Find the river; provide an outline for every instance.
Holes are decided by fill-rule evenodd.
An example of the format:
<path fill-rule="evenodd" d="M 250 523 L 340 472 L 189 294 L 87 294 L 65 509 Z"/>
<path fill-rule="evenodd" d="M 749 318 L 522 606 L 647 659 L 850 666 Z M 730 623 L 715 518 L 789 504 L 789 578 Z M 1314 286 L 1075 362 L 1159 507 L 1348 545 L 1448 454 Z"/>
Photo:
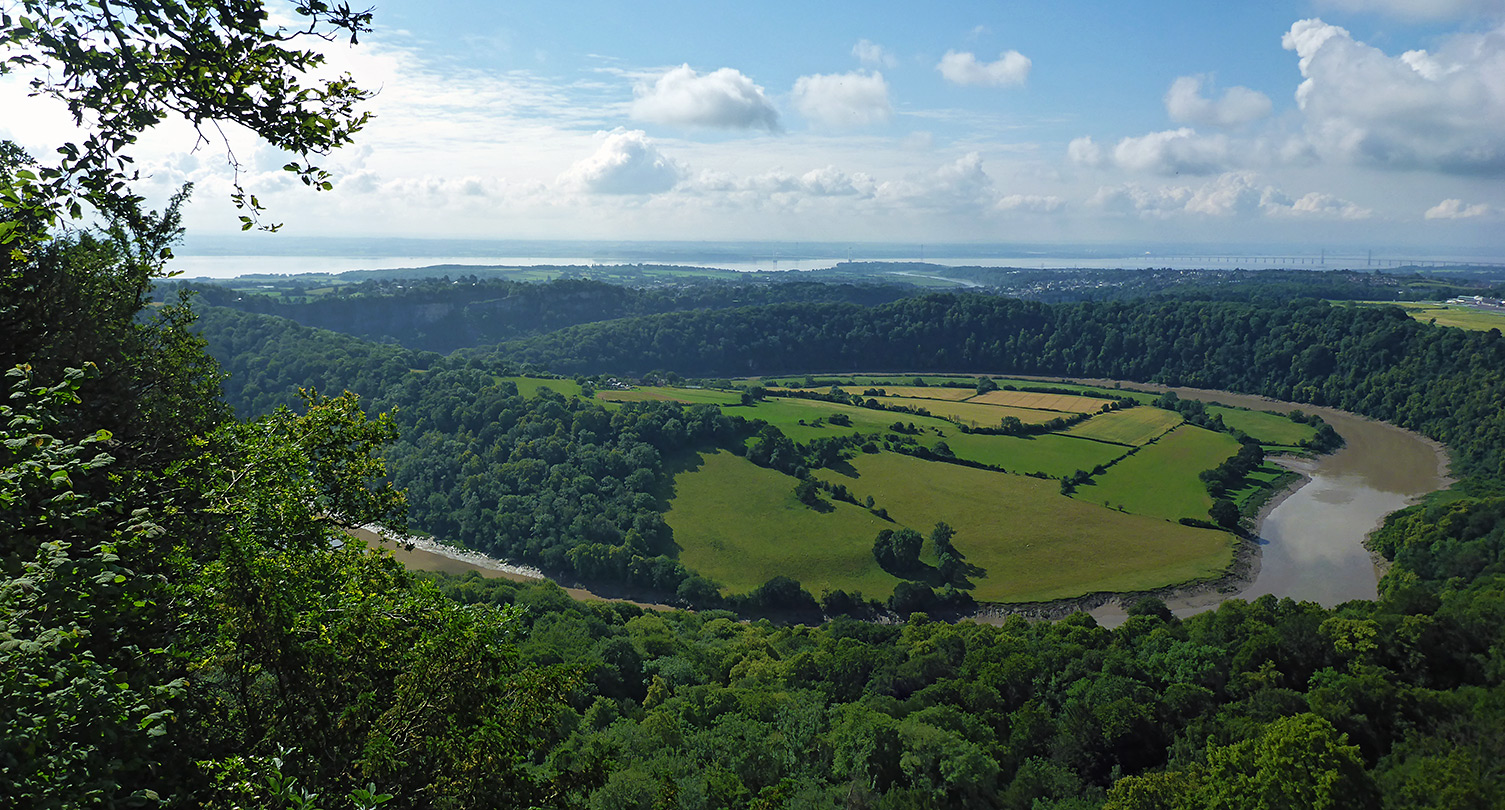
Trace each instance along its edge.
<path fill-rule="evenodd" d="M 1203 389 L 1172 388 L 1178 396 L 1238 407 L 1284 412 L 1297 409 L 1322 416 L 1345 440 L 1345 446 L 1332 454 L 1311 459 L 1285 459 L 1280 462 L 1306 479 L 1264 515 L 1257 528 L 1260 555 L 1252 581 L 1236 593 L 1205 594 L 1166 600 L 1174 612 L 1183 616 L 1206 610 L 1231 597 L 1251 600 L 1265 594 L 1314 602 L 1329 607 L 1351 600 L 1376 598 L 1379 575 L 1372 556 L 1363 544 L 1366 536 L 1381 524 L 1385 516 L 1450 483 L 1443 446 L 1411 431 L 1339 410 Z M 1112 626 L 1122 622 L 1122 610 L 1114 603 L 1091 611 L 1101 624 Z M 1127 384 L 1145 390 L 1166 390 L 1160 386 Z"/>
<path fill-rule="evenodd" d="M 1339 410 L 1206 389 L 1172 388 L 1178 396 L 1238 407 L 1283 412 L 1297 409 L 1322 416 L 1346 441 L 1344 448 L 1322 457 L 1282 459 L 1281 463 L 1305 477 L 1303 482 L 1268 509 L 1257 526 L 1259 553 L 1250 582 L 1233 592 L 1211 592 L 1168 598 L 1166 603 L 1178 615 L 1185 616 L 1213 608 L 1227 598 L 1253 599 L 1265 594 L 1313 602 L 1330 607 L 1349 600 L 1376 598 L 1379 574 L 1363 539 L 1382 523 L 1385 516 L 1450 483 L 1443 446 L 1411 431 Z M 526 581 L 542 578 L 539 572 L 519 570 L 475 553 L 443 548 L 429 542 L 410 550 L 382 542 L 402 562 L 409 567 L 460 574 L 468 571 Z M 1120 624 L 1126 616 L 1115 600 L 1089 611 L 1105 627 Z M 594 601 L 603 598 L 582 588 L 567 588 L 573 597 Z M 1166 387 L 1126 382 L 1125 386 L 1160 392 Z M 1113 380 L 1074 380 L 1111 388 Z M 642 605 L 656 609 L 668 609 L 662 605 Z M 362 539 L 378 540 L 368 533 Z"/>

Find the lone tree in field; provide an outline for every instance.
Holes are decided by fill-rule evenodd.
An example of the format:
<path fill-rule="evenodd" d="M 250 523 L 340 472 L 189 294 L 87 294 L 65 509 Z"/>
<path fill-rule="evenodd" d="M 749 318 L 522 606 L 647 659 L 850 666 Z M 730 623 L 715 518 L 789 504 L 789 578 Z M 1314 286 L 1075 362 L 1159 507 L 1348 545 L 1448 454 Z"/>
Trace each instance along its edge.
<path fill-rule="evenodd" d="M 874 542 L 873 553 L 880 565 L 885 570 L 900 576 L 912 571 L 919 566 L 919 557 L 923 542 L 923 537 L 913 529 L 903 528 L 896 531 L 887 529 L 880 531 Z"/>

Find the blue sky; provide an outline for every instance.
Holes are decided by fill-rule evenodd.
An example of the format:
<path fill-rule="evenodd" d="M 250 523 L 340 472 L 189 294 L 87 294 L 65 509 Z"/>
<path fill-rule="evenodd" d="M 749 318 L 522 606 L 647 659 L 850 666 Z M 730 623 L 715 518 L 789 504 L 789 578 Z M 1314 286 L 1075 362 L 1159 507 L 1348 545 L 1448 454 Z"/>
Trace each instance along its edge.
<path fill-rule="evenodd" d="M 326 160 L 339 178 L 334 192 L 310 194 L 277 171 L 285 157 L 232 132 L 231 144 L 248 167 L 244 178 L 293 234 L 548 239 L 724 239 L 967 242 L 1186 242 L 1295 245 L 1404 246 L 1498 254 L 1505 242 L 1505 0 L 1310 0 L 1306 2 L 810 3 L 511 3 L 392 0 L 377 7 L 376 30 L 357 47 L 331 46 L 330 62 L 381 92 L 370 106 L 377 117 L 352 147 Z M 223 146 L 199 146 L 182 125 L 165 127 L 142 144 L 148 191 L 159 197 L 186 180 L 198 187 L 186 221 L 198 234 L 233 231 Z M 0 132 L 43 154 L 68 128 L 55 111 L 25 99 L 14 76 L 0 83 L 0 104 L 22 113 L 0 117 Z"/>

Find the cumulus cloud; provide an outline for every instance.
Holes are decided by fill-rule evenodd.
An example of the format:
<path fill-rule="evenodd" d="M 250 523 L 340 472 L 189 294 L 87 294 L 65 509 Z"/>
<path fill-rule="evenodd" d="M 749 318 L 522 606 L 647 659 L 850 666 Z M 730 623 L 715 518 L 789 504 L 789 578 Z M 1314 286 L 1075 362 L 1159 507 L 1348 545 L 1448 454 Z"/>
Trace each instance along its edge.
<path fill-rule="evenodd" d="M 999 59 L 993 62 L 982 62 L 973 53 L 948 51 L 936 66 L 946 80 L 958 85 L 1003 86 L 1018 86 L 1024 84 L 1033 65 L 1030 59 L 1016 51 L 1010 50 L 1000 55 Z"/>
<path fill-rule="evenodd" d="M 1465 205 L 1460 199 L 1450 198 L 1442 201 L 1425 212 L 1424 218 L 1429 220 L 1436 219 L 1463 219 L 1487 216 L 1491 213 L 1491 206 L 1482 203 L 1470 205 Z"/>
<path fill-rule="evenodd" d="M 1348 220 L 1367 219 L 1373 215 L 1373 211 L 1346 200 L 1325 193 L 1309 192 L 1290 205 L 1289 213 L 1293 215 L 1311 215 Z"/>
<path fill-rule="evenodd" d="M 1223 135 L 1203 136 L 1190 128 L 1181 129 L 1149 133 L 1143 136 L 1123 138 L 1115 147 L 1112 156 L 1114 163 L 1125 169 L 1166 175 L 1187 174 L 1199 175 L 1216 173 L 1225 170 L 1233 160 L 1228 139 Z"/>
<path fill-rule="evenodd" d="M 1226 90 L 1221 98 L 1215 100 L 1202 94 L 1205 78 L 1200 76 L 1182 76 L 1174 81 L 1162 100 L 1172 121 L 1222 128 L 1238 127 L 1269 115 L 1272 108 L 1271 100 L 1264 94 L 1239 85 Z"/>
<path fill-rule="evenodd" d="M 1282 38 L 1283 47 L 1298 54 L 1302 80 L 1295 97 L 1305 117 L 1305 134 L 1317 154 L 1360 164 L 1401 169 L 1427 169 L 1460 174 L 1505 174 L 1505 26 L 1485 34 L 1461 34 L 1448 38 L 1435 53 L 1417 49 L 1395 57 L 1354 39 L 1348 30 L 1314 19 L 1297 21 Z"/>
<path fill-rule="evenodd" d="M 866 39 L 861 39 L 853 46 L 852 55 L 856 57 L 861 64 L 872 67 L 886 67 L 891 68 L 897 66 L 897 59 L 883 47 Z"/>
<path fill-rule="evenodd" d="M 825 75 L 819 74 L 799 77 L 795 83 L 792 95 L 794 105 L 804 117 L 822 126 L 833 128 L 854 128 L 887 121 L 892 113 L 887 82 L 879 72 L 859 72 Z"/>
<path fill-rule="evenodd" d="M 1068 145 L 1067 154 L 1069 160 L 1075 164 L 1090 167 L 1102 167 L 1107 161 L 1107 156 L 1102 148 L 1089 136 L 1084 136 L 1072 140 Z"/>
<path fill-rule="evenodd" d="M 1134 183 L 1100 187 L 1087 202 L 1089 206 L 1108 211 L 1161 219 L 1187 214 L 1216 218 L 1291 217 L 1311 217 L 1352 220 L 1368 218 L 1372 211 L 1328 194 L 1312 192 L 1294 200 L 1279 188 L 1258 182 L 1257 176 L 1248 172 L 1228 172 L 1199 186 L 1176 185 L 1148 188 Z"/>
<path fill-rule="evenodd" d="M 1407 19 L 1447 19 L 1477 16 L 1505 15 L 1505 0 L 1323 0 L 1322 4 L 1351 12 L 1370 12 Z"/>
<path fill-rule="evenodd" d="M 780 129 L 778 112 L 761 87 L 734 68 L 722 68 L 701 76 L 686 64 L 663 73 L 651 83 L 644 83 L 635 88 L 635 97 L 630 110 L 633 118 L 663 124 L 731 129 L 762 129 L 773 132 Z"/>
<path fill-rule="evenodd" d="M 602 142 L 596 153 L 577 162 L 559 176 L 559 184 L 565 188 L 600 194 L 651 194 L 666 191 L 675 186 L 681 175 L 681 169 L 659 152 L 643 131 L 619 128 L 609 133 L 601 133 Z"/>
<path fill-rule="evenodd" d="M 930 172 L 919 173 L 901 180 L 886 181 L 878 184 L 873 191 L 873 197 L 881 203 L 935 211 L 951 211 L 974 212 L 994 206 L 997 197 L 992 180 L 983 169 L 983 160 L 977 152 L 971 152 Z"/>

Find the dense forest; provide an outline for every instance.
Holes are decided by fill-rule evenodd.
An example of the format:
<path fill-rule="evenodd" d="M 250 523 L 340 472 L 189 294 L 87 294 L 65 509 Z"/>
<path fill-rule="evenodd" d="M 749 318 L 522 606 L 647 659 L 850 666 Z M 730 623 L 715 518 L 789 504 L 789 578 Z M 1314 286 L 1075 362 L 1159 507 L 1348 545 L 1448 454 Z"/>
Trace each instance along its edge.
<path fill-rule="evenodd" d="M 391 342 L 415 349 L 442 352 L 553 331 L 570 325 L 676 311 L 728 308 L 779 302 L 840 302 L 869 305 L 888 302 L 916 292 L 915 288 L 891 284 L 825 284 L 803 281 L 739 284 L 691 279 L 673 286 L 638 288 L 587 280 L 561 280 L 544 284 L 460 275 L 426 279 L 375 279 L 342 286 L 325 295 L 295 298 L 235 290 L 219 284 L 189 284 L 204 303 L 287 317 L 304 325 L 328 329 L 379 342 Z"/>
<path fill-rule="evenodd" d="M 131 145 L 171 110 L 245 126 L 294 159 L 287 169 L 315 188 L 331 185 L 311 159 L 347 142 L 366 120 L 356 106 L 370 95 L 343 79 L 308 79 L 323 57 L 298 48 L 301 34 L 266 30 L 260 5 L 143 3 L 123 23 L 110 4 L 26 3 L 0 23 L 6 65 L 44 66 L 35 81 L 91 117 L 84 144 L 63 144 L 52 166 L 0 142 L 0 364 L 7 386 L 0 418 L 0 808 L 671 808 L 1493 808 L 1505 803 L 1505 501 L 1500 496 L 1500 337 L 1414 323 L 1389 310 L 1341 310 L 1316 302 L 1047 305 L 980 296 L 929 296 L 880 304 L 790 303 L 619 320 L 448 356 L 362 341 L 260 314 L 207 309 L 198 325 L 190 299 L 160 296 L 187 189 L 156 213 L 130 192 Z M 1372 545 L 1392 562 L 1377 599 L 1327 608 L 1264 596 L 1180 621 L 1151 598 L 1113 631 L 1080 614 L 1059 622 L 944 623 L 918 612 L 899 622 L 770 623 L 715 610 L 648 612 L 627 603 L 576 603 L 555 585 L 419 576 L 349 537 L 356 525 L 405 526 L 404 484 L 417 522 L 454 520 L 533 518 L 501 541 L 540 554 L 623 548 L 628 572 L 662 587 L 677 574 L 652 517 L 661 454 L 678 445 L 758 438 L 772 458 L 804 452 L 717 408 L 648 403 L 608 412 L 582 399 L 522 394 L 498 376 L 523 364 L 546 364 L 573 375 L 658 369 L 688 375 L 853 367 L 1043 371 L 1194 383 L 1327 403 L 1411 425 L 1454 446 L 1464 483 L 1389 518 Z M 370 13 L 311 2 L 300 7 L 308 34 L 352 39 L 369 31 Z M 236 187 L 247 228 L 263 216 L 257 200 Z M 565 540 L 564 552 L 525 548 L 533 535 Z"/>

